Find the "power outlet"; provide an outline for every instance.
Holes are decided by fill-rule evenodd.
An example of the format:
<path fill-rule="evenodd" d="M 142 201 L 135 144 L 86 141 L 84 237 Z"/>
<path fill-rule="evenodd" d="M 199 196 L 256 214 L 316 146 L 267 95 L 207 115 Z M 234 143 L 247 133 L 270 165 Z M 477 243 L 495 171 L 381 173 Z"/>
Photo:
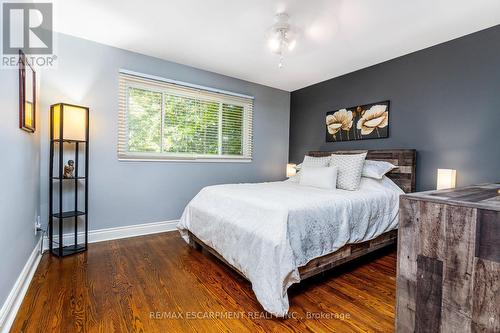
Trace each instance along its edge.
<path fill-rule="evenodd" d="M 41 224 L 41 217 L 39 216 L 37 216 L 35 220 L 35 235 L 37 235 L 39 231 L 43 230 L 42 229 Z"/>

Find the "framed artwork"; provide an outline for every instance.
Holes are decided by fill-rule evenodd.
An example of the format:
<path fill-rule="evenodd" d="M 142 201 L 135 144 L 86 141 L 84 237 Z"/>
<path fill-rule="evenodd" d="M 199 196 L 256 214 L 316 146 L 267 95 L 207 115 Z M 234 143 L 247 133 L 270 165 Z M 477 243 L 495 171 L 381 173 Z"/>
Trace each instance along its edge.
<path fill-rule="evenodd" d="M 35 132 L 36 126 L 36 111 L 37 107 L 36 102 L 36 74 L 32 67 L 27 60 L 25 55 L 20 49 L 19 54 L 19 103 L 20 107 L 19 112 L 19 124 L 20 128 L 31 133 Z"/>
<path fill-rule="evenodd" d="M 363 105 L 327 112 L 326 117 L 326 142 L 331 142 L 386 138 L 389 136 L 389 113 L 390 101 L 381 102 Z"/>

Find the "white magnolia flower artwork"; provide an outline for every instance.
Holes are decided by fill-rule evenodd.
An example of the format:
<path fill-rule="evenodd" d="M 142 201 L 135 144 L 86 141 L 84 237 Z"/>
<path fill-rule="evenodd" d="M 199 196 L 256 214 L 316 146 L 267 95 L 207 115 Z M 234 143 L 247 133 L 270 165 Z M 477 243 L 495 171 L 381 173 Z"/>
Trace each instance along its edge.
<path fill-rule="evenodd" d="M 342 109 L 337 111 L 332 115 L 327 115 L 326 120 L 327 130 L 329 134 L 334 135 L 340 131 L 340 137 L 343 131 L 347 132 L 347 136 L 353 124 L 353 116 L 352 111 L 347 111 L 346 109 Z"/>
<path fill-rule="evenodd" d="M 387 138 L 389 133 L 388 129 L 389 125 L 389 101 L 382 102 L 341 109 L 340 110 L 328 112 L 326 116 L 326 142 L 359 140 L 377 138 Z"/>

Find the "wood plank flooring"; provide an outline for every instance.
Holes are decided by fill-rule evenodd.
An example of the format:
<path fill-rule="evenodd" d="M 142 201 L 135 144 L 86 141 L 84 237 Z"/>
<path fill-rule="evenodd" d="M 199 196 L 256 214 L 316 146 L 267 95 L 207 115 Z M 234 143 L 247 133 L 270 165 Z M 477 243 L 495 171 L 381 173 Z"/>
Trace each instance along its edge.
<path fill-rule="evenodd" d="M 44 255 L 10 332 L 101 332 L 105 333 L 122 332 L 393 332 L 394 326 L 396 260 L 395 248 L 391 248 L 340 267 L 322 275 L 304 281 L 289 290 L 290 308 L 290 318 L 284 319 L 270 318 L 256 300 L 249 283 L 212 256 L 192 249 L 181 239 L 177 232 L 159 234 L 90 244 L 88 252 L 61 259 Z"/>

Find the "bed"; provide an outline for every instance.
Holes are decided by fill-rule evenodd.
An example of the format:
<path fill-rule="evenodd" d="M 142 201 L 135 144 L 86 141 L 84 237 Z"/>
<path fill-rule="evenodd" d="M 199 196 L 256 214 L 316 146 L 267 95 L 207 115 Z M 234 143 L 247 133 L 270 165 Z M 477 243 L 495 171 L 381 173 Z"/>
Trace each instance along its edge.
<path fill-rule="evenodd" d="M 191 246 L 210 252 L 252 283 L 252 288 L 258 300 L 265 310 L 278 317 L 286 316 L 289 308 L 287 289 L 293 284 L 366 254 L 395 243 L 397 236 L 399 194 L 413 192 L 415 188 L 416 151 L 404 149 L 367 151 L 367 159 L 391 162 L 398 167 L 389 173 L 381 181 L 362 177 L 359 191 L 327 190 L 303 186 L 290 181 L 253 184 L 234 184 L 210 186 L 202 189 L 187 206 L 178 225 L 181 235 Z M 366 151 L 346 151 L 324 152 L 314 151 L 307 154 L 314 157 L 328 156 L 333 153 L 342 154 L 352 154 Z"/>

